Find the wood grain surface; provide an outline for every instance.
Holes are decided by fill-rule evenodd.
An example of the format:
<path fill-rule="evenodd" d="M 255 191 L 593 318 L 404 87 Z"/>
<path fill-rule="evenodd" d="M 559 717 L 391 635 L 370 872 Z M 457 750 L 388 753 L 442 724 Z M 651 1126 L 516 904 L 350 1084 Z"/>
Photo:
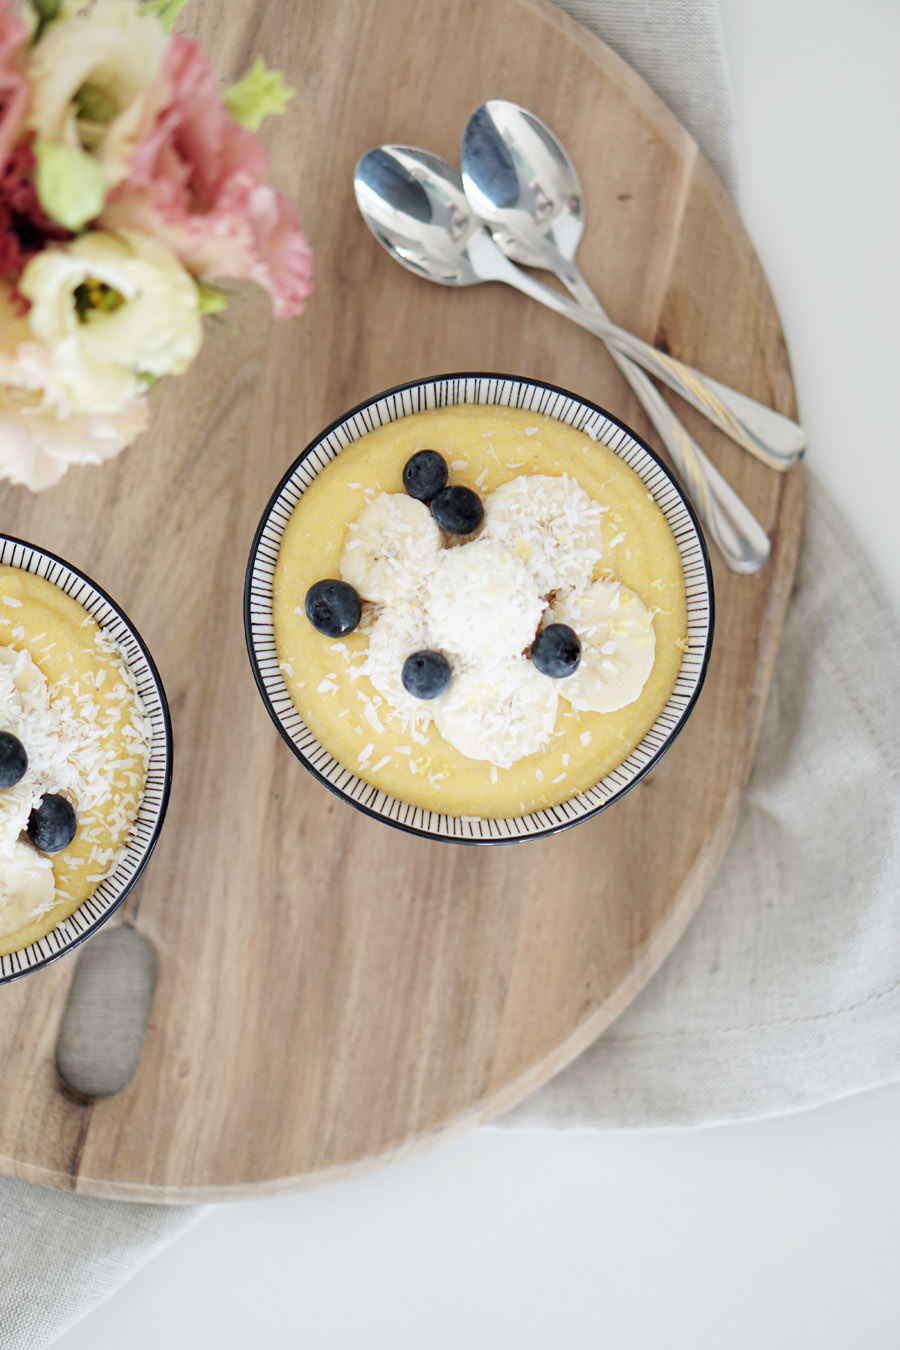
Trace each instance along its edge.
<path fill-rule="evenodd" d="M 279 739 L 257 695 L 243 646 L 240 588 L 258 515 L 285 467 L 321 428 L 355 402 L 399 381 L 457 370 L 491 370 L 549 379 L 602 404 L 658 444 L 600 342 L 503 286 L 448 290 L 407 275 L 380 250 L 357 215 L 350 178 L 358 155 L 385 140 L 419 143 L 455 159 L 466 115 L 486 97 L 509 97 L 541 113 L 572 150 L 586 187 L 587 227 L 578 259 L 614 318 L 723 380 L 794 415 L 793 387 L 779 321 L 760 266 L 733 206 L 685 131 L 648 88 L 604 46 L 542 0 L 386 0 L 375 6 L 348 0 L 195 0 L 185 15 L 223 79 L 235 78 L 260 51 L 299 92 L 286 117 L 267 125 L 274 183 L 297 197 L 316 256 L 316 290 L 302 319 L 274 325 L 264 295 L 242 292 L 186 376 L 162 383 L 150 434 L 108 467 L 76 469 L 47 494 L 0 491 L 2 528 L 60 553 L 108 588 L 134 620 L 158 662 L 174 714 L 176 772 L 167 823 L 141 889 L 136 921 L 158 947 L 161 973 L 137 1076 L 120 1095 L 86 1105 L 63 1092 L 54 1071 L 54 1042 L 74 963 L 72 956 L 0 990 L 0 1168 L 17 1176 L 97 1195 L 171 1202 L 257 1194 L 340 1177 L 493 1116 L 545 1081 L 590 1043 L 629 1002 L 664 958 L 697 908 L 729 841 L 750 763 L 795 565 L 801 510 L 801 476 L 769 472 L 680 403 L 677 411 L 773 535 L 773 555 L 758 577 L 734 577 L 714 560 L 718 618 L 710 675 L 690 723 L 658 767 L 614 809 L 554 839 L 483 849 L 417 840 L 365 818 L 314 782 Z"/>

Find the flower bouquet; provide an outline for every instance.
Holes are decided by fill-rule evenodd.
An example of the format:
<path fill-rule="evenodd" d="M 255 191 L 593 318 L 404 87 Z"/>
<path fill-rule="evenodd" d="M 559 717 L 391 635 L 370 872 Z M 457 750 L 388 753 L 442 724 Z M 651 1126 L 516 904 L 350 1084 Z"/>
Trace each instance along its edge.
<path fill-rule="evenodd" d="M 186 0 L 31 0 L 28 6 L 0 0 L 0 476 L 36 491 L 57 483 L 72 463 L 102 463 L 133 441 L 148 423 L 147 389 L 160 378 L 185 371 L 203 343 L 203 315 L 226 307 L 220 280 L 252 280 L 269 291 L 276 319 L 299 313 L 310 290 L 311 253 L 293 203 L 266 183 L 267 157 L 255 133 L 266 114 L 282 112 L 293 91 L 260 58 L 246 75 L 226 89 L 218 83 L 195 39 L 171 29 Z"/>

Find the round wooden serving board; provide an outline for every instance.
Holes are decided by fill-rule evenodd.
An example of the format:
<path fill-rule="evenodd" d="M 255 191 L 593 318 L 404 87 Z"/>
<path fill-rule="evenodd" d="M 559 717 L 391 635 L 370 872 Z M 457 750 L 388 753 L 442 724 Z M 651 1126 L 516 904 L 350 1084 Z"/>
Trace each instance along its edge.
<path fill-rule="evenodd" d="M 457 370 L 489 370 L 544 378 L 595 400 L 657 442 L 600 342 L 513 291 L 495 284 L 464 292 L 433 286 L 403 271 L 377 246 L 357 214 L 350 180 L 357 156 L 382 141 L 421 143 L 456 160 L 464 119 L 486 97 L 509 97 L 540 113 L 571 148 L 585 184 L 588 223 L 579 261 L 615 319 L 722 380 L 794 415 L 791 375 L 776 312 L 754 251 L 726 194 L 678 121 L 618 57 L 543 0 L 384 0 L 268 0 L 263 4 L 195 0 L 185 15 L 223 79 L 235 78 L 259 51 L 299 91 L 286 116 L 266 125 L 274 183 L 297 197 L 316 256 L 316 291 L 301 319 L 273 324 L 265 296 L 242 292 L 187 374 L 159 388 L 151 433 L 107 467 L 73 469 L 59 487 L 42 495 L 2 490 L 2 529 L 60 553 L 112 592 L 144 635 L 167 687 L 175 730 L 174 786 L 167 822 L 143 884 L 137 922 L 159 949 L 160 976 L 142 1057 L 133 1083 L 117 1096 L 84 1105 L 62 1091 L 54 1070 L 54 1041 L 76 958 L 70 956 L 0 990 L 0 1167 L 13 1175 L 97 1195 L 169 1202 L 246 1196 L 338 1178 L 495 1115 L 546 1080 L 588 1045 L 630 1001 L 673 946 L 700 902 L 727 845 L 746 780 L 795 565 L 802 481 L 768 471 L 679 404 L 684 420 L 773 535 L 773 555 L 758 577 L 734 577 L 714 560 L 718 622 L 708 680 L 689 725 L 653 773 L 606 814 L 550 840 L 486 848 L 421 841 L 363 817 L 310 778 L 277 735 L 256 692 L 244 648 L 240 605 L 246 557 L 261 510 L 288 463 L 320 429 L 355 402 L 399 381 Z"/>

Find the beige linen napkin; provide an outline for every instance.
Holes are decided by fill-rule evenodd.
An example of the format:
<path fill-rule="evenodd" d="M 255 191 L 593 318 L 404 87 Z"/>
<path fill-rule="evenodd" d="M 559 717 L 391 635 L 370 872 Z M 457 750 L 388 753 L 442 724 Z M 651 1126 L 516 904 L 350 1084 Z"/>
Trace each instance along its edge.
<path fill-rule="evenodd" d="M 208 1207 L 172 1207 L 99 1200 L 5 1178 L 0 1181 L 0 1347 L 4 1350 L 42 1350 L 117 1290 L 133 1274 L 204 1215 Z"/>
<path fill-rule="evenodd" d="M 900 851 L 897 745 L 883 743 L 884 728 L 894 728 L 900 695 L 900 632 L 870 567 L 846 526 L 810 475 L 801 563 L 754 772 L 730 853 L 703 908 L 665 966 L 622 1018 L 571 1067 L 501 1121 L 508 1127 L 660 1127 L 746 1118 L 794 1109 L 900 1077 L 897 893 Z M 43 1350 L 205 1211 L 93 1200 L 0 1178 L 0 1346 L 5 1350 Z M 609 43 L 653 85 L 694 136 L 730 190 L 736 185 L 732 112 L 717 0 L 559 0 L 563 7 Z M 837 557 L 844 584 L 836 598 L 828 586 Z"/>

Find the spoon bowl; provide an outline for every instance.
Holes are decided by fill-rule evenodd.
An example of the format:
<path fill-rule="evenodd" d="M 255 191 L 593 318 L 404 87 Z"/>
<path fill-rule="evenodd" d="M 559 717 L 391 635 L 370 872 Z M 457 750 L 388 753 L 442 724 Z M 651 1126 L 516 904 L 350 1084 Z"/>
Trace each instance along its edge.
<path fill-rule="evenodd" d="M 485 232 L 480 221 L 476 220 L 467 201 L 459 172 L 445 160 L 426 151 L 407 146 L 389 145 L 370 150 L 359 159 L 354 174 L 354 190 L 359 210 L 365 222 L 381 245 L 408 270 L 444 285 L 465 286 L 477 284 L 485 278 L 476 273 L 467 249 L 474 235 Z"/>
<path fill-rule="evenodd" d="M 549 128 L 533 114 L 506 100 L 489 100 L 474 112 L 467 123 L 463 135 L 462 180 L 467 198 L 507 256 L 523 265 L 545 269 L 553 251 L 565 262 L 573 262 L 584 230 L 584 201 L 582 187 L 573 161 Z"/>

